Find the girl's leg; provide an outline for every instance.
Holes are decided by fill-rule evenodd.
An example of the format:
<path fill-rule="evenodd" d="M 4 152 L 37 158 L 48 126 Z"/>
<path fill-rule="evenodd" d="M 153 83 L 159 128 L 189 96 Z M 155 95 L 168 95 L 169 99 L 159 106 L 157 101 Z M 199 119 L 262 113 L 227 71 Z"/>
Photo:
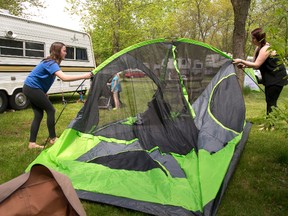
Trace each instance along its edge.
<path fill-rule="evenodd" d="M 33 148 L 44 148 L 44 146 L 39 146 L 41 145 L 36 144 L 36 140 L 38 132 L 43 116 L 43 110 L 39 109 L 38 107 L 34 105 L 33 100 L 34 102 L 33 97 L 37 97 L 38 95 L 34 91 L 35 89 L 29 87 L 25 85 L 24 84 L 23 91 L 23 92 L 29 100 L 31 104 L 33 110 L 34 116 L 33 120 L 31 124 L 30 131 L 30 135 L 28 148 L 32 149 Z"/>
<path fill-rule="evenodd" d="M 37 137 L 37 135 L 39 130 L 40 124 L 43 118 L 43 110 L 37 107 L 32 103 L 31 104 L 34 114 L 34 118 L 31 125 L 30 133 L 30 137 L 29 142 L 34 142 L 35 144 Z"/>
<path fill-rule="evenodd" d="M 48 102 L 45 107 L 45 110 L 47 114 L 47 125 L 49 133 L 49 136 L 51 140 L 53 140 L 56 138 L 55 125 L 55 109 L 49 99 L 46 97 L 48 101 Z M 51 142 L 55 143 L 53 141 Z"/>
<path fill-rule="evenodd" d="M 115 108 L 113 109 L 117 109 L 120 108 L 118 96 L 118 92 L 116 91 L 117 92 L 113 92 L 113 97 L 115 105 Z"/>
<path fill-rule="evenodd" d="M 34 118 L 35 118 L 39 117 L 42 112 L 42 117 L 38 125 L 35 122 L 35 126 L 34 131 L 36 131 L 36 135 L 34 134 L 35 139 L 35 143 L 36 139 L 40 124 L 43 117 L 43 111 L 44 109 L 47 114 L 47 125 L 49 133 L 49 137 L 52 139 L 56 138 L 55 125 L 55 109 L 50 101 L 42 90 L 38 89 L 34 89 L 27 86 L 24 86 L 23 91 L 26 96 L 27 96 L 31 103 L 34 111 Z M 32 140 L 29 141 L 33 141 L 33 138 Z"/>

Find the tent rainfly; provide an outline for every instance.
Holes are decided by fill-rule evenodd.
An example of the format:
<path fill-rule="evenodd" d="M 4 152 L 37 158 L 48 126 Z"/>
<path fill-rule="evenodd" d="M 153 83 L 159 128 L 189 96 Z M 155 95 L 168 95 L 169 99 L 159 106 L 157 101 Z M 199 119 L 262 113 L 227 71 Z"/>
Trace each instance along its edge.
<path fill-rule="evenodd" d="M 85 211 L 68 177 L 62 174 L 48 168 L 42 165 L 34 165 L 29 172 L 23 174 L 5 183 L 0 185 L 0 215 L 11 216 L 45 215 L 54 216 L 86 216 Z"/>
<path fill-rule="evenodd" d="M 43 151 L 30 165 L 26 171 L 34 164 L 42 164 L 68 176 L 71 180 L 74 188 L 81 199 L 104 203 L 156 215 L 216 215 L 222 197 L 246 143 L 251 126 L 245 119 L 245 106 L 242 92 L 237 79 L 231 57 L 217 49 L 204 43 L 188 39 L 179 39 L 172 41 L 159 39 L 142 42 L 129 47 L 113 55 L 96 68 L 87 99 L 84 105 L 53 146 Z M 120 77 L 122 90 L 120 96 L 122 106 L 119 110 L 100 109 L 105 98 L 111 99 L 108 83 L 117 72 L 122 72 Z M 140 77 L 135 76 L 142 73 Z"/>

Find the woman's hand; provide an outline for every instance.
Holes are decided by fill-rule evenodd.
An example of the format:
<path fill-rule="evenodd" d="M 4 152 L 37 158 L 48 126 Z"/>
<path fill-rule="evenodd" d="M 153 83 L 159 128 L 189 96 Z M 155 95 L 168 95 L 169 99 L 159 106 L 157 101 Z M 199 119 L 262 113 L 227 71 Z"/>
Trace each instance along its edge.
<path fill-rule="evenodd" d="M 243 63 L 243 60 L 239 58 L 235 58 L 237 59 L 233 59 L 233 63 L 236 64 Z"/>
<path fill-rule="evenodd" d="M 238 68 L 242 69 L 246 67 L 246 66 L 243 61 L 242 59 L 238 58 L 234 59 L 233 60 L 233 64 L 237 64 L 237 68 Z"/>
<path fill-rule="evenodd" d="M 242 69 L 246 67 L 246 65 L 242 63 L 239 63 L 237 66 L 237 68 Z"/>

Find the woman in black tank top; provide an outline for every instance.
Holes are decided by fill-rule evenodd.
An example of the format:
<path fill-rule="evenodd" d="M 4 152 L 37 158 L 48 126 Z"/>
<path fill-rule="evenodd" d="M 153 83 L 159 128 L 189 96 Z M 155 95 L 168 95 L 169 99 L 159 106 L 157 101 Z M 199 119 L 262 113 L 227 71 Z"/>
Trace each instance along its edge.
<path fill-rule="evenodd" d="M 253 62 L 248 61 L 237 58 L 232 60 L 237 66 L 242 68 L 247 67 L 258 69 L 260 70 L 262 77 L 262 82 L 265 87 L 265 97 L 267 106 L 266 111 L 267 115 L 272 111 L 272 107 L 277 107 L 277 101 L 279 97 L 284 85 L 288 84 L 286 69 L 284 65 L 280 60 L 275 51 L 273 51 L 270 49 L 270 44 L 266 42 L 266 35 L 261 28 L 257 28 L 251 32 L 252 39 L 252 43 L 257 46 L 254 52 Z"/>

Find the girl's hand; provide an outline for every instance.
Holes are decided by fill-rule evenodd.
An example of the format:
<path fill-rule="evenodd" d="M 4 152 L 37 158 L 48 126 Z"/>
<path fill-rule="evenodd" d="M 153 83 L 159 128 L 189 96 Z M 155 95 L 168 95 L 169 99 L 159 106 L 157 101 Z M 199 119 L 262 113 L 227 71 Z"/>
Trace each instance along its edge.
<path fill-rule="evenodd" d="M 84 79 L 90 79 L 93 75 L 93 73 L 91 72 L 87 72 L 89 73 L 84 74 Z"/>

